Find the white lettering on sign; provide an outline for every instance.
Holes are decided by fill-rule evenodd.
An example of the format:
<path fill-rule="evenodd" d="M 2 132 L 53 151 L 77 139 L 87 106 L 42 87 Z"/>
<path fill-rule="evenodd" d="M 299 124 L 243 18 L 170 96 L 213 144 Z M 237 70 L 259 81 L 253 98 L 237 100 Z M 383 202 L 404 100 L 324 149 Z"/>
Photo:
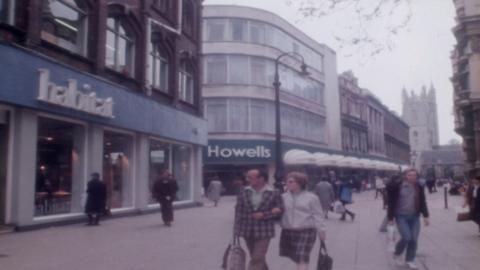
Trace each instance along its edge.
<path fill-rule="evenodd" d="M 208 157 L 223 158 L 232 158 L 230 157 L 241 158 L 245 157 L 252 158 L 271 158 L 271 150 L 263 146 L 257 146 L 253 148 L 221 148 L 217 145 L 215 146 L 208 146 L 207 153 Z"/>
<path fill-rule="evenodd" d="M 39 73 L 38 100 L 52 104 L 73 109 L 100 116 L 110 118 L 114 118 L 113 113 L 113 102 L 112 98 L 97 98 L 96 93 L 90 90 L 90 85 L 84 84 L 82 90 L 84 91 L 79 91 L 77 85 L 77 81 L 73 79 L 68 79 L 67 86 L 60 86 L 50 81 L 50 74 L 48 69 L 39 69 Z"/>

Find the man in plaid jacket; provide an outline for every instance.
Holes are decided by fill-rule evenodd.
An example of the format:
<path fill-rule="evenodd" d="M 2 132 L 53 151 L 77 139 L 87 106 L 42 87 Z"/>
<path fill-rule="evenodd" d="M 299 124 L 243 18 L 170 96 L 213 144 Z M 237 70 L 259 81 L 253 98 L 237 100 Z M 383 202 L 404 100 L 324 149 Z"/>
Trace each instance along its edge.
<path fill-rule="evenodd" d="M 256 169 L 247 171 L 247 181 L 250 185 L 242 191 L 238 196 L 235 211 L 235 235 L 243 237 L 247 245 L 250 255 L 251 260 L 249 264 L 248 270 L 269 270 L 265 258 L 271 238 L 275 236 L 274 224 L 276 219 L 280 217 L 283 211 L 283 202 L 279 192 L 267 185 L 268 177 L 268 173 L 262 170 Z"/>

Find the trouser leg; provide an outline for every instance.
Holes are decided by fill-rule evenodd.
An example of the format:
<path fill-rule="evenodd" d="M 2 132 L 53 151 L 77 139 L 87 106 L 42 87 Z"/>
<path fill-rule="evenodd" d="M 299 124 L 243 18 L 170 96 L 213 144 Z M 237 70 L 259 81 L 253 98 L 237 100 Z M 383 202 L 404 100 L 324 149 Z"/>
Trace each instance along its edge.
<path fill-rule="evenodd" d="M 415 260 L 417 248 L 418 246 L 418 238 L 420 230 L 420 218 L 418 217 L 413 217 L 409 220 L 408 224 L 410 228 L 411 232 L 411 238 L 407 245 L 406 260 L 407 262 L 411 262 Z"/>
<path fill-rule="evenodd" d="M 411 240 L 412 238 L 412 234 L 411 229 L 407 221 L 407 218 L 402 216 L 397 216 L 396 218 L 397 228 L 398 226 L 398 231 L 400 235 L 400 239 L 397 243 L 395 250 L 395 255 L 401 255 L 404 251 L 407 245 Z"/>
<path fill-rule="evenodd" d="M 248 266 L 248 270 L 269 270 L 268 266 L 266 262 L 266 254 L 268 250 L 270 239 L 245 239 L 250 255 L 251 260 L 250 261 Z"/>

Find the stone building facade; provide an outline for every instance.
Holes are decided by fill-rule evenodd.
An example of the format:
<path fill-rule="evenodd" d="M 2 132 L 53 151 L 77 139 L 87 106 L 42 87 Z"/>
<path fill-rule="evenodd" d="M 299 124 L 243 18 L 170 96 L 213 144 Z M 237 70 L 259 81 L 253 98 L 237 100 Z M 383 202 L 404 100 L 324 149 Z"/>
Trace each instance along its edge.
<path fill-rule="evenodd" d="M 63 0 L 50 1 L 32 0 L 0 0 L 0 226 L 5 224 L 18 227 L 43 226 L 54 223 L 82 220 L 86 185 L 91 173 L 98 172 L 107 187 L 107 204 L 113 215 L 133 214 L 158 208 L 150 193 L 151 185 L 163 170 L 171 170 L 180 187 L 177 204 L 195 204 L 200 198 L 201 182 L 197 176 L 201 174 L 202 150 L 207 141 L 207 123 L 203 117 L 200 104 L 201 0 L 129 0 L 125 1 Z"/>
<path fill-rule="evenodd" d="M 451 79 L 454 87 L 454 102 L 455 130 L 463 139 L 463 147 L 465 154 L 465 171 L 469 173 L 480 175 L 480 7 L 477 0 L 454 0 L 456 11 L 456 26 L 452 29 L 457 42 L 451 56 L 453 69 L 453 75 Z"/>

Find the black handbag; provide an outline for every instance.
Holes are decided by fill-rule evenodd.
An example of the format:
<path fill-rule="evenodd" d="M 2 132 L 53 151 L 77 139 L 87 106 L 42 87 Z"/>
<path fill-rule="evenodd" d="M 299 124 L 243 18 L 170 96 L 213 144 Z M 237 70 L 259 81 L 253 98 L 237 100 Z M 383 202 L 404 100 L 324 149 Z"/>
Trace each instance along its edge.
<path fill-rule="evenodd" d="M 317 270 L 332 270 L 333 264 L 333 259 L 328 255 L 325 242 L 323 241 L 321 241 L 321 245 L 320 247 L 318 260 L 317 265 Z"/>

